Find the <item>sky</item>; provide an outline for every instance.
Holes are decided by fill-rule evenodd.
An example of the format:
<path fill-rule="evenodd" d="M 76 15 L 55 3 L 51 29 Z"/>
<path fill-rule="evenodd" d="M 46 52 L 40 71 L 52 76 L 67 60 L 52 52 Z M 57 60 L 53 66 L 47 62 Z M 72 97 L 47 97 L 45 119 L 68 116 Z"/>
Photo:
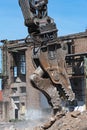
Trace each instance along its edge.
<path fill-rule="evenodd" d="M 58 35 L 61 36 L 71 34 L 82 32 L 84 32 L 87 27 L 87 0 L 47 0 L 49 1 L 48 6 L 48 15 L 53 18 L 57 26 L 58 30 Z M 26 37 L 28 34 L 27 29 L 28 28 L 24 26 L 24 21 L 21 10 L 18 3 L 18 0 L 0 0 L 0 40 L 6 39 L 11 40 L 21 39 Z M 1 63 L 1 57 L 0 58 L 0 63 Z M 1 68 L 1 64 L 0 64 L 0 68 Z M 0 55 L 1 56 L 1 53 Z"/>
<path fill-rule="evenodd" d="M 84 32 L 87 27 L 87 0 L 47 0 L 49 1 L 48 6 L 48 12 L 49 16 L 53 18 L 56 24 L 59 31 L 58 30 L 58 35 L 61 36 L 76 33 L 80 32 Z M 27 29 L 28 28 L 24 26 L 24 21 L 21 10 L 18 4 L 18 0 L 0 0 L 0 40 L 5 39 L 12 40 L 25 38 L 28 34 Z"/>

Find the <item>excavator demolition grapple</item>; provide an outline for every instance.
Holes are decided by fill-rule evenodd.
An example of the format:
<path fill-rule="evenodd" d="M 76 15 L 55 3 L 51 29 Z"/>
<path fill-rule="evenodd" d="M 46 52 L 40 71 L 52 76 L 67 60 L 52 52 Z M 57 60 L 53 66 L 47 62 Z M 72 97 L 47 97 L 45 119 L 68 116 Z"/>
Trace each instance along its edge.
<path fill-rule="evenodd" d="M 25 24 L 28 28 L 28 31 L 33 43 L 33 52 L 32 59 L 36 70 L 35 71 L 30 77 L 30 80 L 32 84 L 32 86 L 39 90 L 45 95 L 47 99 L 49 104 L 52 106 L 53 110 L 53 114 L 56 115 L 57 113 L 62 111 L 61 98 L 60 99 L 61 95 L 65 98 L 70 101 L 72 101 L 75 99 L 75 95 L 72 90 L 71 85 L 69 80 L 68 75 L 66 71 L 65 60 L 66 53 L 65 52 L 62 48 L 60 43 L 58 41 L 57 34 L 57 30 L 56 25 L 51 17 L 48 16 L 47 8 L 48 0 L 19 0 L 19 4 L 21 8 L 24 17 L 25 23 Z"/>

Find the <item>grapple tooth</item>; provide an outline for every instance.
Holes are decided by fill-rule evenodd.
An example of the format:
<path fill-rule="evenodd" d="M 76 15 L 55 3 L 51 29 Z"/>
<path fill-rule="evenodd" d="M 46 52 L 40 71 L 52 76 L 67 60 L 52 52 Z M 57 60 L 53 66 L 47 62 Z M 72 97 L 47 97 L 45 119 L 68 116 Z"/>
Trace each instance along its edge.
<path fill-rule="evenodd" d="M 65 93 L 66 97 L 69 97 L 67 93 Z"/>
<path fill-rule="evenodd" d="M 72 91 L 72 94 L 69 95 L 68 100 L 71 101 L 75 100 L 75 95 Z"/>
<path fill-rule="evenodd" d="M 67 94 L 66 90 L 63 86 L 62 88 L 65 94 Z"/>
<path fill-rule="evenodd" d="M 64 92 L 66 97 L 68 100 L 68 101 L 72 101 L 75 100 L 75 95 L 72 90 L 73 89 L 67 88 L 62 85 L 61 87 L 63 91 Z"/>
<path fill-rule="evenodd" d="M 68 101 L 73 101 L 75 99 L 75 95 L 71 89 L 66 89 L 63 87 L 62 87 L 66 97 L 67 97 Z"/>

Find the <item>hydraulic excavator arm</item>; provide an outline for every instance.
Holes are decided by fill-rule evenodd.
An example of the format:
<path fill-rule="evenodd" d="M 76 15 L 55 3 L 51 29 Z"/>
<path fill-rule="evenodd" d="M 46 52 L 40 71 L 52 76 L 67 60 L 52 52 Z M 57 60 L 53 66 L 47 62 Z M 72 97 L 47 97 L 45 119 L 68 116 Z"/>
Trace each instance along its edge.
<path fill-rule="evenodd" d="M 68 100 L 73 101 L 75 98 L 75 96 L 72 90 L 69 78 L 68 77 L 65 66 L 65 57 L 66 55 L 64 51 L 61 46 L 61 45 L 58 41 L 57 34 L 57 30 L 56 25 L 51 17 L 48 16 L 47 10 L 47 6 L 48 0 L 19 0 L 19 4 L 21 8 L 24 17 L 25 23 L 25 24 L 28 28 L 28 31 L 35 45 L 33 53 L 33 60 L 36 66 L 36 69 L 34 73 L 30 76 L 30 80 L 32 84 L 32 86 L 36 88 L 42 92 L 46 97 L 48 101 L 48 103 L 52 106 L 54 114 L 58 113 L 57 112 L 62 110 L 61 100 L 60 96 L 62 92 Z M 38 63 L 36 62 L 35 57 L 37 57 L 38 61 Z"/>

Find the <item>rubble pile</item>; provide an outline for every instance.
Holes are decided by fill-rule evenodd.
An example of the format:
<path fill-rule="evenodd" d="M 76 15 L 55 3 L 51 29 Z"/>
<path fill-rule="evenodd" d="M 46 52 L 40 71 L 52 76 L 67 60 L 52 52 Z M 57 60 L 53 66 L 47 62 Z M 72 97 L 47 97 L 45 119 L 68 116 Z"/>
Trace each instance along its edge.
<path fill-rule="evenodd" d="M 82 113 L 78 111 L 73 111 L 75 112 L 70 112 L 68 113 L 64 116 L 58 120 L 56 120 L 54 124 L 49 128 L 46 130 L 87 130 L 87 112 L 82 112 Z M 37 127 L 38 128 L 34 130 L 44 130 L 46 129 L 42 129 Z"/>
<path fill-rule="evenodd" d="M 25 121 L 14 123 L 9 123 L 11 122 L 7 123 L 0 123 L 0 130 L 87 130 L 87 111 L 83 112 L 76 111 L 72 112 L 69 112 L 64 115 L 60 118 L 55 120 L 51 126 L 50 124 L 50 127 L 46 129 L 47 128 L 43 128 L 43 124 L 45 123 L 45 125 L 49 122 L 45 121 L 47 122 L 41 121 Z"/>

